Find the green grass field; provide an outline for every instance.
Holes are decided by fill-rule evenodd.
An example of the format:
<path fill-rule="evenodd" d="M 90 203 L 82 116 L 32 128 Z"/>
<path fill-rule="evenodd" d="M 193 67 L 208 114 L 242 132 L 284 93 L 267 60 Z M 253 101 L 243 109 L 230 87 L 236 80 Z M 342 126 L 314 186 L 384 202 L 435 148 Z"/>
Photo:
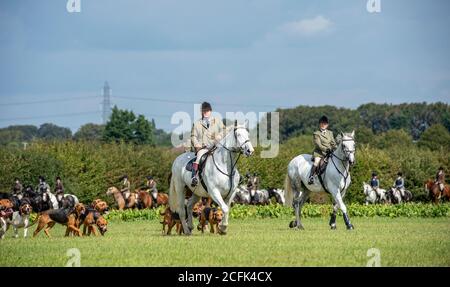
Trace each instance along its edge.
<path fill-rule="evenodd" d="M 115 221 L 110 222 L 108 233 L 103 237 L 63 238 L 64 230 L 60 225 L 50 230 L 54 238 L 48 239 L 43 232 L 36 238 L 25 238 L 14 239 L 12 230 L 8 231 L 5 239 L 0 242 L 0 266 L 65 266 L 68 259 L 65 252 L 71 248 L 79 248 L 81 255 L 81 266 L 366 266 L 368 259 L 367 250 L 371 248 L 380 249 L 381 266 L 450 266 L 450 218 L 355 218 L 353 220 L 356 230 L 346 231 L 341 217 L 338 222 L 338 230 L 334 231 L 329 230 L 326 218 L 312 218 L 303 220 L 306 230 L 300 231 L 289 230 L 287 219 L 259 219 L 231 220 L 228 235 L 223 236 L 195 231 L 193 236 L 161 236 L 161 226 L 157 220 L 129 222 Z M 35 230 L 34 225 L 30 230 L 30 235 Z"/>

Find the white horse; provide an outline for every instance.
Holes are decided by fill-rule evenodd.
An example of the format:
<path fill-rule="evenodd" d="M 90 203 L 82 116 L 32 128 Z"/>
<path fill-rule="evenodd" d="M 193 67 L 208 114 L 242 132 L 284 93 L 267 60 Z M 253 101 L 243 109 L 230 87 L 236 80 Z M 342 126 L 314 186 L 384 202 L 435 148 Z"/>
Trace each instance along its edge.
<path fill-rule="evenodd" d="M 328 164 L 324 174 L 321 175 L 325 189 L 321 184 L 317 176 L 315 176 L 314 183 L 310 185 L 308 183 L 312 163 L 312 156 L 309 154 L 303 154 L 292 159 L 288 166 L 288 173 L 285 179 L 286 201 L 286 206 L 293 206 L 295 211 L 296 220 L 290 223 L 290 227 L 298 229 L 304 229 L 300 219 L 302 206 L 308 198 L 311 192 L 319 192 L 326 191 L 331 194 L 333 201 L 333 212 L 331 216 L 329 225 L 332 229 L 336 229 L 336 215 L 338 208 L 343 212 L 343 217 L 348 230 L 354 228 L 350 221 L 347 213 L 347 209 L 343 201 L 345 193 L 351 182 L 349 167 L 355 163 L 355 148 L 354 131 L 350 134 L 345 134 L 341 133 L 337 148 L 328 159 Z"/>
<path fill-rule="evenodd" d="M 59 204 L 57 199 L 55 195 L 48 190 L 42 194 L 43 203 L 44 202 L 48 202 L 50 207 L 50 209 L 57 209 L 59 208 Z"/>
<path fill-rule="evenodd" d="M 284 205 L 285 203 L 285 191 L 282 189 L 274 188 L 272 188 L 268 190 L 269 194 L 269 198 L 275 197 L 277 202 L 278 203 Z"/>
<path fill-rule="evenodd" d="M 255 190 L 253 197 L 254 199 L 254 204 L 262 205 L 266 205 L 270 203 L 269 192 L 269 191 L 265 189 L 260 189 L 262 190 Z"/>
<path fill-rule="evenodd" d="M 386 194 L 386 190 L 384 189 L 378 188 L 376 192 L 370 185 L 365 182 L 363 184 L 363 189 L 364 193 L 366 196 L 366 205 L 370 204 L 368 203 L 374 204 L 378 202 L 381 203 L 385 203 L 387 200 Z"/>
<path fill-rule="evenodd" d="M 250 204 L 251 200 L 250 192 L 248 190 L 246 186 L 242 185 L 238 187 L 237 186 L 233 199 L 233 203 L 240 204 Z"/>
<path fill-rule="evenodd" d="M 194 204 L 199 201 L 200 197 L 209 197 L 218 204 L 222 211 L 224 216 L 219 226 L 219 234 L 226 234 L 226 230 L 228 225 L 229 207 L 235 193 L 240 177 L 236 167 L 237 162 L 241 153 L 248 157 L 255 151 L 249 139 L 249 133 L 245 126 L 239 125 L 235 122 L 234 126 L 227 129 L 227 133 L 222 140 L 216 144 L 216 148 L 210 156 L 208 156 L 204 165 L 202 174 L 199 173 L 202 179 L 195 188 L 191 187 L 191 172 L 186 169 L 186 165 L 195 155 L 190 152 L 182 154 L 175 159 L 172 166 L 172 176 L 170 181 L 169 198 L 169 205 L 171 210 L 178 213 L 184 230 L 184 234 L 190 235 L 193 228 L 192 217 L 192 209 Z M 188 221 L 186 224 L 185 193 L 185 189 L 186 185 L 193 193 L 187 204 L 188 216 Z M 207 191 L 203 188 L 202 180 L 207 188 Z"/>

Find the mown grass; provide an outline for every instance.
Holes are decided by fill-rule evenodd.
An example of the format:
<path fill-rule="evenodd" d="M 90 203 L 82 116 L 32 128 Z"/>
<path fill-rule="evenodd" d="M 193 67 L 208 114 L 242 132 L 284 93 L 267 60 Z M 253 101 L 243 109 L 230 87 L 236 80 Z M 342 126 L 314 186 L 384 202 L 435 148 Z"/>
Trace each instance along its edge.
<path fill-rule="evenodd" d="M 69 248 L 78 248 L 81 253 L 81 266 L 88 266 L 365 266 L 368 260 L 367 249 L 378 248 L 381 253 L 381 266 L 450 266 L 450 217 L 434 218 L 365 218 L 361 217 L 352 219 L 356 229 L 352 231 L 345 230 L 341 217 L 338 222 L 338 230 L 334 231 L 329 230 L 326 218 L 304 218 L 305 231 L 289 230 L 287 219 L 236 219 L 231 221 L 228 235 L 223 236 L 195 231 L 193 236 L 161 236 L 161 226 L 157 220 L 129 222 L 117 221 L 110 222 L 108 233 L 103 237 L 63 238 L 64 230 L 60 225 L 50 230 L 54 238 L 47 239 L 43 233 L 36 238 L 25 238 L 13 239 L 11 229 L 4 240 L 0 242 L 0 266 L 65 266 L 68 259 L 65 254 Z M 34 231 L 34 225 L 29 231 Z"/>

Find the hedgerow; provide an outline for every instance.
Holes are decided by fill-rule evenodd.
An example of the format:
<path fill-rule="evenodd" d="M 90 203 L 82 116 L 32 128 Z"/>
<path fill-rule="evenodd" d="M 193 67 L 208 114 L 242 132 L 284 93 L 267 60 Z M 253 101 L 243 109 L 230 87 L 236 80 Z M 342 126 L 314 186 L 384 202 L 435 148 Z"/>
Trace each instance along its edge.
<path fill-rule="evenodd" d="M 348 212 L 351 217 L 387 217 L 391 218 L 400 217 L 450 217 L 450 203 L 441 204 L 439 205 L 419 203 L 407 203 L 396 205 L 371 205 L 351 204 L 347 205 Z M 293 218 L 293 209 L 288 207 L 277 204 L 260 206 L 238 205 L 234 205 L 231 209 L 230 214 L 230 218 L 235 219 L 258 218 Z M 156 209 L 130 210 L 132 209 L 121 211 L 113 210 L 105 216 L 109 220 L 135 221 L 140 220 L 154 220 L 162 218 L 159 213 L 162 207 Z M 319 217 L 328 217 L 332 210 L 332 206 L 325 204 L 305 204 L 302 210 L 302 217 L 306 218 Z"/>
<path fill-rule="evenodd" d="M 20 178 L 24 185 L 36 186 L 38 176 L 43 174 L 53 188 L 56 176 L 61 176 L 67 193 L 76 194 L 82 202 L 88 203 L 97 198 L 106 199 L 111 205 L 114 199 L 105 195 L 108 186 L 120 185 L 119 178 L 123 175 L 127 174 L 132 184 L 132 189 L 138 188 L 144 184 L 146 176 L 152 175 L 158 183 L 158 189 L 163 192 L 168 192 L 168 179 L 173 161 L 181 151 L 165 147 L 153 147 L 149 145 L 137 145 L 122 143 L 107 143 L 83 141 L 58 141 L 52 142 L 32 141 L 26 150 L 12 147 L 0 147 L 0 192 L 10 191 L 15 177 Z M 434 151 L 424 148 L 420 148 L 415 144 L 391 144 L 385 149 L 378 141 L 376 146 L 357 143 L 356 163 L 351 169 L 352 182 L 345 196 L 345 201 L 352 203 L 363 203 L 365 197 L 362 190 L 363 181 L 369 181 L 372 171 L 377 171 L 381 182 L 381 187 L 387 189 L 392 185 L 398 171 L 403 171 L 406 188 L 412 191 L 414 201 L 426 202 L 430 200 L 424 190 L 424 181 L 434 176 L 438 167 L 442 165 L 446 171 L 450 170 L 450 151 L 442 148 Z M 262 188 L 276 187 L 282 189 L 289 161 L 296 156 L 303 153 L 311 153 L 313 148 L 311 136 L 300 136 L 291 139 L 280 145 L 278 155 L 273 158 L 260 158 L 261 148 L 257 147 L 254 155 L 248 158 L 242 157 L 238 164 L 238 169 L 241 175 L 247 172 L 256 172 L 260 175 Z M 325 199 L 329 201 L 329 196 L 321 196 Z M 312 203 L 321 202 L 313 198 Z M 356 135 L 358 143 L 358 130 Z"/>

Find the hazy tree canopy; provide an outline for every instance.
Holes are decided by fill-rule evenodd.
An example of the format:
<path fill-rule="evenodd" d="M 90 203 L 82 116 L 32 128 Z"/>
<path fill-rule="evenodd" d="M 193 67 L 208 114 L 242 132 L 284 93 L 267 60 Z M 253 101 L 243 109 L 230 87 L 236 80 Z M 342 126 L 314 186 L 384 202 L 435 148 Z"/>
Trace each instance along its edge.
<path fill-rule="evenodd" d="M 74 139 L 77 140 L 101 140 L 103 136 L 103 134 L 105 127 L 104 125 L 100 125 L 92 123 L 88 123 L 80 127 L 78 131 L 74 134 Z"/>
<path fill-rule="evenodd" d="M 60 127 L 54 124 L 50 123 L 43 123 L 39 128 L 37 132 L 37 136 L 42 139 L 69 139 L 72 137 L 72 133 L 70 129 L 68 128 Z"/>
<path fill-rule="evenodd" d="M 432 104 L 422 103 L 401 104 L 397 105 L 368 103 L 360 106 L 356 110 L 343 108 L 339 108 L 332 106 L 323 106 L 315 107 L 301 106 L 289 109 L 277 109 L 280 114 L 280 131 L 281 139 L 285 140 L 293 136 L 304 134 L 311 134 L 313 130 L 318 129 L 318 120 L 322 115 L 326 115 L 330 120 L 330 129 L 336 132 L 341 131 L 345 131 L 349 132 L 353 129 L 360 129 L 366 128 L 371 130 L 373 134 L 378 134 L 386 132 L 390 130 L 403 130 L 410 134 L 414 140 L 419 139 L 421 134 L 430 126 L 440 123 L 448 130 L 450 130 L 450 106 L 443 103 L 436 103 Z M 362 134 L 365 136 L 369 135 L 367 130 L 365 129 Z M 361 139 L 365 141 L 366 137 Z"/>
<path fill-rule="evenodd" d="M 121 141 L 138 144 L 154 144 L 153 133 L 153 126 L 143 115 L 139 115 L 137 118 L 132 111 L 122 110 L 119 109 L 115 106 L 112 111 L 110 119 L 107 123 L 103 135 L 103 139 L 108 142 L 112 141 L 117 142 L 121 142 Z"/>
<path fill-rule="evenodd" d="M 418 143 L 420 147 L 424 147 L 428 148 L 432 150 L 436 150 L 442 148 L 450 153 L 450 134 L 448 130 L 441 124 L 437 124 L 432 126 L 423 132 Z"/>

